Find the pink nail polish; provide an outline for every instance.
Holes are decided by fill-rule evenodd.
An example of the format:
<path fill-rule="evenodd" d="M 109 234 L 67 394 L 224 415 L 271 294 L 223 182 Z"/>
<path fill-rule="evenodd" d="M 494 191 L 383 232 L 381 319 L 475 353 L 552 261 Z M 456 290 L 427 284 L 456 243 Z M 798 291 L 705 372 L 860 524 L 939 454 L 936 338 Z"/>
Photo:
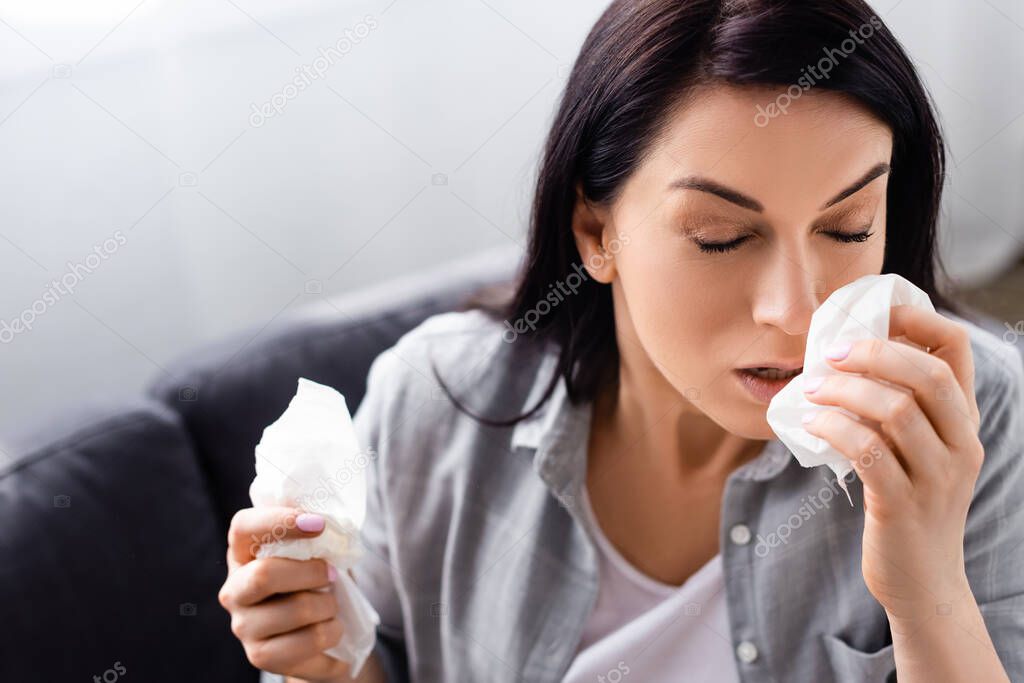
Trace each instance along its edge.
<path fill-rule="evenodd" d="M 819 389 L 825 379 L 822 377 L 808 378 L 803 384 L 803 391 L 806 393 L 812 393 Z"/>
<path fill-rule="evenodd" d="M 334 583 L 337 579 L 338 573 L 334 566 L 328 563 L 328 581 Z"/>
<path fill-rule="evenodd" d="M 301 530 L 307 532 L 315 532 L 323 530 L 325 524 L 324 519 L 320 515 L 307 513 L 302 513 L 296 517 L 296 526 Z"/>
<path fill-rule="evenodd" d="M 841 360 L 847 357 L 852 346 L 850 343 L 844 343 L 831 347 L 826 353 L 826 357 L 831 360 Z"/>

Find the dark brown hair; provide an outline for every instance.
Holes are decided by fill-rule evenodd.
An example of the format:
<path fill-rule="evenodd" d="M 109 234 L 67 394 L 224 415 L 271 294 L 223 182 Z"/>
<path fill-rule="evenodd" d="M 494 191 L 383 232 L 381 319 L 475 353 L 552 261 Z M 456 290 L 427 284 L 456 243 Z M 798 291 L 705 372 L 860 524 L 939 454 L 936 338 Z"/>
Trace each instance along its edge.
<path fill-rule="evenodd" d="M 716 83 L 807 89 L 805 85 L 846 94 L 864 106 L 892 129 L 893 147 L 887 193 L 887 225 L 883 273 L 898 273 L 925 291 L 936 306 L 964 316 L 969 315 L 936 287 L 936 271 L 942 272 L 935 245 L 945 160 L 943 139 L 928 96 L 907 54 L 864 0 L 614 0 L 592 28 L 573 66 L 543 151 L 533 199 L 528 249 L 510 299 L 500 302 L 470 304 L 506 321 L 518 321 L 549 294 L 551 284 L 568 280 L 581 260 L 571 228 L 578 183 L 589 202 L 610 205 L 655 142 L 669 112 L 696 86 Z M 567 296 L 524 335 L 533 343 L 554 344 L 558 350 L 558 369 L 536 406 L 517 416 L 497 420 L 475 415 L 459 403 L 434 369 L 435 378 L 458 408 L 489 426 L 511 426 L 540 408 L 563 377 L 572 403 L 593 399 L 602 385 L 617 376 L 618 358 L 610 287 L 587 278 L 572 296 Z M 807 69 L 830 55 L 833 68 L 817 82 L 810 82 Z"/>

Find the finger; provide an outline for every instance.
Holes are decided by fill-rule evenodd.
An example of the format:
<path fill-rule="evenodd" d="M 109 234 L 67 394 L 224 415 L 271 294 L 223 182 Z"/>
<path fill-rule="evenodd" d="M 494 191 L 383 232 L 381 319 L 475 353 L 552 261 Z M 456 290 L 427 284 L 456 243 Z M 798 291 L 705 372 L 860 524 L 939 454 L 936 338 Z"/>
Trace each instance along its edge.
<path fill-rule="evenodd" d="M 336 572 L 324 559 L 298 560 L 282 558 L 261 558 L 241 566 L 229 576 L 220 592 L 219 599 L 225 608 L 254 605 L 275 594 L 322 588 L 330 585 L 337 576 Z"/>
<path fill-rule="evenodd" d="M 891 307 L 889 337 L 904 337 L 921 346 L 931 348 L 930 354 L 947 362 L 963 391 L 976 410 L 974 382 L 974 362 L 969 333 L 966 327 L 937 313 L 906 305 L 900 305 Z"/>
<path fill-rule="evenodd" d="M 804 426 L 809 433 L 824 439 L 849 460 L 865 486 L 885 497 L 905 495 L 910 489 L 911 483 L 908 475 L 880 434 L 873 429 L 836 410 L 828 409 L 817 412 Z"/>
<path fill-rule="evenodd" d="M 941 440 L 956 447 L 969 442 L 977 432 L 977 424 L 973 419 L 969 403 L 949 364 L 942 359 L 898 341 L 877 339 L 867 339 L 854 342 L 845 358 L 829 361 L 832 366 L 845 372 L 861 373 L 910 389 Z"/>
<path fill-rule="evenodd" d="M 321 515 L 304 513 L 301 509 L 289 507 L 268 506 L 241 509 L 233 516 L 228 533 L 228 554 L 229 570 L 256 558 L 256 553 L 260 546 L 291 538 L 308 538 L 318 536 L 323 530 L 325 523 Z"/>
<path fill-rule="evenodd" d="M 910 477 L 926 476 L 929 472 L 947 465 L 941 454 L 948 454 L 948 449 L 936 433 L 931 423 L 918 404 L 913 394 L 881 383 L 868 377 L 843 373 L 829 376 L 822 379 L 816 390 L 811 382 L 805 386 L 805 397 L 816 404 L 841 407 L 862 418 L 874 421 L 895 446 L 899 453 L 899 460 Z"/>
<path fill-rule="evenodd" d="M 332 618 L 337 615 L 339 606 L 332 590 L 327 592 L 305 590 L 274 597 L 249 607 L 241 608 L 233 612 L 231 625 L 232 631 L 239 640 L 263 640 Z"/>
<path fill-rule="evenodd" d="M 297 668 L 301 665 L 312 666 L 305 661 L 317 658 L 326 649 L 336 645 L 343 632 L 339 618 L 332 618 L 327 620 L 261 641 L 251 641 L 245 644 L 246 654 L 252 664 L 260 669 L 267 670 L 288 671 L 290 675 L 299 675 L 303 678 L 321 678 L 325 677 L 298 674 Z"/>

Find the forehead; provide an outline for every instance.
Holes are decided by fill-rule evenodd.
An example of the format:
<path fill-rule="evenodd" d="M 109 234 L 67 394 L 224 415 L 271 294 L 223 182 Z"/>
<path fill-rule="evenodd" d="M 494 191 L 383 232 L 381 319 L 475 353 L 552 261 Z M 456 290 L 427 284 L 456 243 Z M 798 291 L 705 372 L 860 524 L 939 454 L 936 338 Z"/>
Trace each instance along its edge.
<path fill-rule="evenodd" d="M 659 137 L 637 175 L 645 187 L 656 187 L 660 193 L 676 177 L 694 174 L 708 177 L 760 200 L 769 212 L 782 206 L 788 210 L 813 211 L 878 162 L 890 162 L 892 142 L 889 128 L 855 100 L 839 93 L 813 89 L 788 102 L 785 114 L 772 107 L 786 90 L 785 85 L 775 88 L 716 85 L 697 88 L 669 114 Z M 884 178 L 876 183 L 884 188 Z"/>

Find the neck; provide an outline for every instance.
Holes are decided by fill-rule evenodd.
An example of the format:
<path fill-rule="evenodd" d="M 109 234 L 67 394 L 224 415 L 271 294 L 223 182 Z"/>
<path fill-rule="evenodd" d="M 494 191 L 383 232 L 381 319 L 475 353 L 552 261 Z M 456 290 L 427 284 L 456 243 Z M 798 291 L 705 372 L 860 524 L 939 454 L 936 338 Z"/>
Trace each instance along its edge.
<path fill-rule="evenodd" d="M 724 477 L 746 462 L 755 458 L 764 449 L 765 441 L 748 439 L 731 433 L 721 427 L 665 380 L 663 376 L 649 372 L 642 376 L 630 371 L 626 364 L 620 363 L 618 382 L 605 387 L 596 399 L 594 417 L 600 421 L 598 427 L 616 447 L 618 451 L 642 458 L 645 464 L 673 480 L 689 480 L 702 477 Z"/>

